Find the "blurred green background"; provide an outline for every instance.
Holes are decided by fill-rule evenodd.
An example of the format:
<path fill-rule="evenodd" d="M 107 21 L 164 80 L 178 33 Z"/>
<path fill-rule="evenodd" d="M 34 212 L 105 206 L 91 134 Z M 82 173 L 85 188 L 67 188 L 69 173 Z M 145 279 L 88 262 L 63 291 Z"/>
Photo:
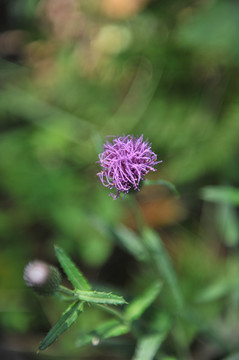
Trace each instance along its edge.
<path fill-rule="evenodd" d="M 200 318 L 217 330 L 228 347 L 222 348 L 204 333 L 200 325 L 189 325 L 186 340 L 193 359 L 219 359 L 238 350 L 239 261 L 238 252 L 239 235 L 236 191 L 229 200 L 218 201 L 218 196 L 201 195 L 201 189 L 207 186 L 239 186 L 238 160 L 239 108 L 239 4 L 235 1 L 89 0 L 6 0 L 1 2 L 0 45 L 0 234 L 1 240 L 0 263 L 0 340 L 3 357 L 18 359 L 32 358 L 40 340 L 65 307 L 59 300 L 38 298 L 27 289 L 22 279 L 23 267 L 35 257 L 57 265 L 52 245 L 57 243 L 69 253 L 92 283 L 117 290 L 129 298 L 138 294 L 148 283 L 148 270 L 138 263 L 118 244 L 112 231 L 121 223 L 134 230 L 134 223 L 126 202 L 112 200 L 107 189 L 102 186 L 95 174 L 100 170 L 97 163 L 106 135 L 142 134 L 152 142 L 152 148 L 163 162 L 149 178 L 162 178 L 175 184 L 181 195 L 179 199 L 160 186 L 144 188 L 137 196 L 147 223 L 161 234 L 178 273 L 185 298 L 196 307 Z M 48 351 L 49 356 L 68 358 L 74 356 L 89 359 L 131 359 L 134 342 L 129 336 L 106 343 L 99 348 L 75 348 L 75 340 L 80 332 L 93 327 L 104 316 L 100 312 L 92 311 L 85 314 L 77 324 Z M 170 341 L 165 346 L 163 353 L 177 356 Z"/>

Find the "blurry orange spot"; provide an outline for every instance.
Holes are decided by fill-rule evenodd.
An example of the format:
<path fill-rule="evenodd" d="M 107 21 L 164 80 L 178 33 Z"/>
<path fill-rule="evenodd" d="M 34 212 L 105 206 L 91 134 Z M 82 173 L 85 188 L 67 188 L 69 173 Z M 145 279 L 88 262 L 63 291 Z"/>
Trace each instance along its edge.
<path fill-rule="evenodd" d="M 187 212 L 182 202 L 176 197 L 163 192 L 164 193 L 154 191 L 152 186 L 152 190 L 146 189 L 142 189 L 142 193 L 137 195 L 138 199 L 139 206 L 141 210 L 144 220 L 148 226 L 155 228 L 176 224 L 186 218 Z M 127 214 L 127 218 L 125 221 L 126 225 L 136 230 L 136 225 L 134 217 L 130 210 Z"/>
<path fill-rule="evenodd" d="M 105 14 L 110 17 L 118 19 L 121 19 L 129 17 L 140 11 L 145 5 L 148 1 L 149 0 L 103 0 L 102 3 L 102 9 Z"/>

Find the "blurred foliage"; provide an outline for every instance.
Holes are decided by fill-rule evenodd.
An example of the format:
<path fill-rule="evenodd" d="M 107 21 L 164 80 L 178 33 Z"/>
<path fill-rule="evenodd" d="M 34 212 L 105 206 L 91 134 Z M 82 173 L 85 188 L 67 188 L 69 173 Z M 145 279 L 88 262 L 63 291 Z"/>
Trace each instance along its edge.
<path fill-rule="evenodd" d="M 96 174 L 99 168 L 96 162 L 106 135 L 125 134 L 141 135 L 151 140 L 153 149 L 163 161 L 151 181 L 162 178 L 175 184 L 181 195 L 179 199 L 160 186 L 145 187 L 138 195 L 138 202 L 148 224 L 160 232 L 179 275 L 179 281 L 190 311 L 185 316 L 183 325 L 185 333 L 177 325 L 158 353 L 157 359 L 185 359 L 181 349 L 190 348 L 192 358 L 208 359 L 219 358 L 238 352 L 238 247 L 238 189 L 239 78 L 238 25 L 239 9 L 237 1 L 214 0 L 170 1 L 144 0 L 7 0 L 0 4 L 2 19 L 0 23 L 0 173 L 0 234 L 1 238 L 0 269 L 1 313 L 0 330 L 8 340 L 9 346 L 20 351 L 35 351 L 42 336 L 56 320 L 65 307 L 54 300 L 48 301 L 34 298 L 25 287 L 22 278 L 23 267 L 30 259 L 39 258 L 55 264 L 52 244 L 57 243 L 67 251 L 93 282 L 101 285 L 103 290 L 113 286 L 130 299 L 144 291 L 152 279 L 150 269 L 142 262 L 136 262 L 132 255 L 142 255 L 139 248 L 134 249 L 129 239 L 135 243 L 137 236 L 127 201 L 113 201 L 99 182 Z M 93 358 L 131 359 L 135 341 L 126 336 L 111 342 L 107 340 L 100 346 L 80 349 L 82 356 Z M 80 322 L 48 352 L 53 355 L 79 353 L 79 348 L 74 349 L 74 341 L 81 332 L 92 330 L 102 314 L 96 310 L 82 317 Z M 168 315 L 162 308 L 162 301 L 158 300 L 151 311 L 145 313 L 143 322 L 150 323 L 152 329 L 169 322 Z M 140 341 L 158 347 L 160 338 L 148 336 Z M 235 192 L 219 194 L 220 188 L 233 188 Z M 24 336 L 21 344 L 11 335 L 16 333 Z M 162 290 L 170 308 L 172 301 L 167 291 Z M 205 198 L 200 199 L 200 189 L 204 187 Z M 224 198 L 223 202 L 215 200 L 216 196 Z"/>

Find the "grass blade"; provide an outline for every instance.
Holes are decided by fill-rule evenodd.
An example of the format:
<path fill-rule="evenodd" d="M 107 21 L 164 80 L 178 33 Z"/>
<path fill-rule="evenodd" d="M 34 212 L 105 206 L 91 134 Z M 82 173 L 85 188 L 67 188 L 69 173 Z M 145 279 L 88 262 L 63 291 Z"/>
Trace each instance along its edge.
<path fill-rule="evenodd" d="M 137 259 L 140 261 L 145 261 L 147 257 L 145 253 L 145 250 L 139 239 L 138 235 L 133 231 L 122 225 L 113 230 L 114 235 L 118 238 L 117 239 L 123 247 Z"/>
<path fill-rule="evenodd" d="M 144 185 L 149 186 L 154 185 L 158 185 L 167 187 L 174 195 L 179 196 L 179 193 L 175 186 L 175 185 L 168 181 L 160 179 L 158 180 L 150 180 L 146 179 L 144 182 Z"/>
<path fill-rule="evenodd" d="M 224 203 L 239 206 L 239 189 L 237 188 L 232 187 L 228 186 L 206 186 L 208 187 L 204 187 L 201 191 L 201 198 L 204 200 L 217 203 Z"/>
<path fill-rule="evenodd" d="M 164 333 L 154 334 L 148 335 L 141 338 L 138 343 L 136 349 L 135 353 L 132 360 L 152 360 L 156 354 L 166 335 L 165 331 Z"/>
<path fill-rule="evenodd" d="M 98 343 L 99 341 L 113 337 L 120 336 L 129 332 L 130 330 L 129 326 L 127 326 L 123 324 L 117 320 L 109 320 L 98 326 L 95 330 L 91 332 L 86 334 L 82 334 L 76 344 L 79 347 L 90 343 L 94 343 L 94 339 Z"/>
<path fill-rule="evenodd" d="M 126 318 L 131 321 L 133 321 L 139 318 L 143 313 L 153 302 L 157 297 L 161 291 L 162 285 L 161 283 L 156 283 L 145 291 L 142 295 L 132 301 L 127 307 L 125 313 Z"/>
<path fill-rule="evenodd" d="M 144 228 L 142 236 L 143 236 L 143 240 L 157 269 L 170 288 L 173 295 L 175 299 L 178 309 L 181 309 L 183 304 L 183 300 L 180 288 L 179 287 L 178 281 L 169 256 L 162 243 L 160 236 L 154 231 L 148 228 Z"/>

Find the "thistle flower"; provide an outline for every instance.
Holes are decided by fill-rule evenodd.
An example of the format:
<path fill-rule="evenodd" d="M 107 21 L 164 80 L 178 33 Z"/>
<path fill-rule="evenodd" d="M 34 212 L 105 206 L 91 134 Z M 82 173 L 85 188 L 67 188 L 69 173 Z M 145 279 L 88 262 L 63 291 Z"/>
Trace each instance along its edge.
<path fill-rule="evenodd" d="M 58 269 L 39 260 L 34 260 L 36 261 L 29 262 L 25 268 L 23 277 L 25 282 L 27 286 L 31 288 L 40 295 L 47 296 L 53 295 L 57 290 L 61 282 L 61 276 Z"/>
<path fill-rule="evenodd" d="M 163 161 L 157 161 L 157 156 L 151 149 L 151 145 L 147 140 L 143 142 L 143 135 L 137 138 L 132 135 L 125 135 L 121 137 L 115 136 L 112 143 L 107 141 L 104 147 L 104 151 L 99 156 L 99 162 L 103 170 L 97 174 L 103 185 L 111 189 L 115 188 L 118 192 L 115 194 L 109 194 L 115 199 L 117 199 L 121 193 L 127 194 L 132 189 L 140 191 L 140 183 L 144 178 L 145 175 L 150 171 L 156 171 L 154 166 Z"/>

